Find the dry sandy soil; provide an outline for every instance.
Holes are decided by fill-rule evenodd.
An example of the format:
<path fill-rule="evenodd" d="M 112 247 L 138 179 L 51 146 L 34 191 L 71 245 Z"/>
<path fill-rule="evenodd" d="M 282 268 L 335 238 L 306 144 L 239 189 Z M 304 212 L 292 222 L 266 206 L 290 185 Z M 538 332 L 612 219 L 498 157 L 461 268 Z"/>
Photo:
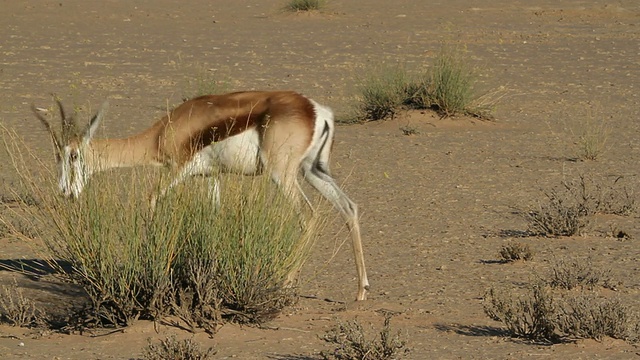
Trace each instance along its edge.
<path fill-rule="evenodd" d="M 363 237 L 371 285 L 370 299 L 360 303 L 351 301 L 356 291 L 355 269 L 348 243 L 332 258 L 333 250 L 349 237 L 344 229 L 335 224 L 316 247 L 303 275 L 302 294 L 336 302 L 304 298 L 270 324 L 272 330 L 226 325 L 211 339 L 202 332 L 194 337 L 203 347 L 216 346 L 219 358 L 264 359 L 313 359 L 330 347 L 318 338 L 340 319 L 382 325 L 380 310 L 395 310 L 392 327 L 407 333 L 412 359 L 640 358 L 638 347 L 618 340 L 582 341 L 551 345 L 534 344 L 502 337 L 502 325 L 483 315 L 482 296 L 488 288 L 521 286 L 535 274 L 546 271 L 553 256 L 591 257 L 596 266 L 611 269 L 611 276 L 621 282 L 617 295 L 638 310 L 640 228 L 637 215 L 599 217 L 582 236 L 567 238 L 529 237 L 518 239 L 536 251 L 533 261 L 514 264 L 497 263 L 499 248 L 528 227 L 526 221 L 514 210 L 532 208 L 545 190 L 583 174 L 606 179 L 621 176 L 630 190 L 639 193 L 638 164 L 640 160 L 640 6 L 637 0 L 599 1 L 560 0 L 428 1 L 332 1 L 323 13 L 293 14 L 280 12 L 281 1 L 78 1 L 1 1 L 0 40 L 0 122 L 14 130 L 42 157 L 51 157 L 48 136 L 30 112 L 29 104 L 50 107 L 52 91 L 70 104 L 97 106 L 107 97 L 112 105 L 100 136 L 122 136 L 145 128 L 161 115 L 166 104 L 176 104 L 192 85 L 187 80 L 203 74 L 228 82 L 228 90 L 261 89 L 290 89 L 300 91 L 344 115 L 354 99 L 357 76 L 375 64 L 400 62 L 413 71 L 428 65 L 443 43 L 462 44 L 468 51 L 470 63 L 480 68 L 480 91 L 506 90 L 493 123 L 464 119 L 442 120 L 429 116 L 339 127 L 332 165 L 334 174 L 361 208 Z M 4 359 L 124 359 L 141 357 L 148 338 L 161 339 L 172 333 L 191 337 L 179 329 L 142 322 L 114 334 L 61 335 L 0 326 L 0 357 Z M 13 272 L 0 273 L 2 285 L 16 281 L 43 304 L 68 301 L 75 294 L 45 280 L 34 281 Z M 595 161 L 580 161 L 577 140 L 589 122 L 605 122 L 609 133 L 606 151 Z M 35 256 L 27 245 L 9 237 L 0 239 L 0 260 L 7 261 Z M 3 179 L 8 182 L 15 176 L 5 157 L 0 163 Z M 630 235 L 622 240 L 606 236 L 612 226 Z M 399 128 L 410 122 L 420 133 L 406 137 Z"/>

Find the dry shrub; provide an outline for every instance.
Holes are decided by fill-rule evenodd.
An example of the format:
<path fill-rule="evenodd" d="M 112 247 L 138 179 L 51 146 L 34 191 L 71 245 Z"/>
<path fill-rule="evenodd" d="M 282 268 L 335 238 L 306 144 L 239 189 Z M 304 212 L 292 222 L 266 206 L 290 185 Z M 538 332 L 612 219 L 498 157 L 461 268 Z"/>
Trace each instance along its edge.
<path fill-rule="evenodd" d="M 288 0 L 288 1 L 284 8 L 287 11 L 293 12 L 308 11 L 314 11 L 320 10 L 326 6 L 326 0 Z"/>
<path fill-rule="evenodd" d="M 485 294 L 484 301 L 484 312 L 492 319 L 504 323 L 512 336 L 536 340 L 551 341 L 555 341 L 556 339 L 554 319 L 556 310 L 555 301 L 548 289 L 543 284 L 539 283 L 528 286 L 525 290 L 524 294 L 516 295 L 511 291 L 503 291 L 492 288 Z"/>
<path fill-rule="evenodd" d="M 580 158 L 587 160 L 597 160 L 607 149 L 607 145 L 611 131 L 610 125 L 605 118 L 597 120 L 593 110 L 588 110 L 583 122 L 581 124 L 577 138 L 577 144 Z"/>
<path fill-rule="evenodd" d="M 499 252 L 500 257 L 502 258 L 504 262 L 512 262 L 520 260 L 528 261 L 533 258 L 533 253 L 529 246 L 525 244 L 518 242 L 510 242 L 509 244 L 503 245 Z"/>
<path fill-rule="evenodd" d="M 406 341 L 399 332 L 394 335 L 391 329 L 390 322 L 392 315 L 386 312 L 383 326 L 379 333 L 379 339 L 368 339 L 362 326 L 356 319 L 352 321 L 340 322 L 323 336 L 324 341 L 337 346 L 330 352 L 325 351 L 321 352 L 322 358 L 326 360 L 377 360 L 396 359 L 407 353 Z"/>
<path fill-rule="evenodd" d="M 556 260 L 552 265 L 547 281 L 551 287 L 569 290 L 580 287 L 585 288 L 592 289 L 599 285 L 604 285 L 610 281 L 609 274 L 610 270 L 602 270 L 595 267 L 590 259 L 577 259 L 567 260 L 562 258 Z"/>
<path fill-rule="evenodd" d="M 216 352 L 212 347 L 203 352 L 200 348 L 199 344 L 192 339 L 179 340 L 174 336 L 170 336 L 162 340 L 161 340 L 159 344 L 153 344 L 149 339 L 149 343 L 145 349 L 143 359 L 148 360 L 205 360 L 212 359 Z"/>
<path fill-rule="evenodd" d="M 528 211 L 525 215 L 529 222 L 529 231 L 534 234 L 549 236 L 570 236 L 578 234 L 589 223 L 585 217 L 586 215 L 580 205 L 575 203 L 574 199 L 565 197 L 563 193 L 559 193 L 555 188 L 550 191 L 545 193 L 546 201 L 537 203 L 537 209 Z"/>
<path fill-rule="evenodd" d="M 558 308 L 557 320 L 556 320 L 558 331 L 571 339 L 590 339 L 601 340 L 606 336 L 619 339 L 631 339 L 637 335 L 633 333 L 637 325 L 633 326 L 634 320 L 631 316 L 631 312 L 629 308 L 622 304 L 620 300 L 616 298 L 612 299 L 600 296 L 592 292 L 583 292 L 576 295 L 566 297 L 561 300 L 561 304 Z"/>
<path fill-rule="evenodd" d="M 578 234 L 589 224 L 589 216 L 596 214 L 612 214 L 624 216 L 633 214 L 636 210 L 635 198 L 622 183 L 622 177 L 618 177 L 609 184 L 604 185 L 581 174 L 577 180 L 571 181 L 563 181 L 561 185 L 543 193 L 546 201 L 539 201 L 535 210 L 527 211 L 525 216 L 529 222 L 529 231 L 535 234 L 557 236 L 570 236 Z"/>
<path fill-rule="evenodd" d="M 43 311 L 36 306 L 35 302 L 25 296 L 22 290 L 14 280 L 13 285 L 9 286 L 3 285 L 0 289 L 0 321 L 14 326 L 25 327 L 44 324 L 46 315 Z"/>
<path fill-rule="evenodd" d="M 552 279 L 543 279 L 532 284 L 526 284 L 523 290 L 490 288 L 485 295 L 483 304 L 485 313 L 494 320 L 502 322 L 511 336 L 546 342 L 568 341 L 578 339 L 594 339 L 599 340 L 606 336 L 631 341 L 637 341 L 640 327 L 637 316 L 617 298 L 609 298 L 591 290 L 594 284 L 600 282 L 600 278 L 591 275 L 602 272 L 596 270 L 588 271 L 581 266 L 577 273 L 583 274 L 576 276 L 575 272 L 566 278 L 571 278 L 570 286 L 553 286 L 557 280 L 555 275 L 564 271 L 553 271 Z M 581 291 L 575 292 L 576 286 Z M 568 279 L 562 283 L 569 283 Z"/>

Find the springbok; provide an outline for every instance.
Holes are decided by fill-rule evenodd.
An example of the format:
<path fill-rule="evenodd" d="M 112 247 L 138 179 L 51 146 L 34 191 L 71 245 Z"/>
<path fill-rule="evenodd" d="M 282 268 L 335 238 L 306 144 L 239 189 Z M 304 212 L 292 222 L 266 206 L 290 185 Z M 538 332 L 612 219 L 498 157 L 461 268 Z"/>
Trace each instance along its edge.
<path fill-rule="evenodd" d="M 194 175 L 211 175 L 216 165 L 225 171 L 257 176 L 266 169 L 273 180 L 294 202 L 301 196 L 309 203 L 298 182 L 297 176 L 300 171 L 306 180 L 326 198 L 341 213 L 350 231 L 358 278 L 358 290 L 356 300 L 365 300 L 369 285 L 366 273 L 359 223 L 357 206 L 338 186 L 329 171 L 329 161 L 335 130 L 333 113 L 330 109 L 298 93 L 287 91 L 249 91 L 217 95 L 205 95 L 183 102 L 146 130 L 127 138 L 119 139 L 93 139 L 106 110 L 106 102 L 92 118 L 82 134 L 75 134 L 76 120 L 67 117 L 61 103 L 57 101 L 62 121 L 62 138 L 58 137 L 46 118 L 41 115 L 34 105 L 32 109 L 51 136 L 59 172 L 59 187 L 64 196 L 78 198 L 91 174 L 111 168 L 144 165 L 166 166 L 175 170 L 176 175 L 170 184 L 156 196 L 161 196 L 171 187 Z M 218 190 L 217 178 L 214 188 Z"/>

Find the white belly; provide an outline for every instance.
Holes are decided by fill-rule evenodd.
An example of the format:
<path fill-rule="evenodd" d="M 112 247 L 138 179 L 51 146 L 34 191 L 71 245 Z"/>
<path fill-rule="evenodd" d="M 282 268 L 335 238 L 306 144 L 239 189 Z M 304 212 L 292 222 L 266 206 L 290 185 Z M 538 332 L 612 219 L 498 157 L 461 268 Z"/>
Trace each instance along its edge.
<path fill-rule="evenodd" d="M 257 131 L 253 130 L 249 130 L 221 141 L 214 143 L 205 149 L 214 164 L 220 165 L 223 171 L 238 173 L 248 175 L 252 175 L 258 173 L 259 169 L 259 135 Z"/>

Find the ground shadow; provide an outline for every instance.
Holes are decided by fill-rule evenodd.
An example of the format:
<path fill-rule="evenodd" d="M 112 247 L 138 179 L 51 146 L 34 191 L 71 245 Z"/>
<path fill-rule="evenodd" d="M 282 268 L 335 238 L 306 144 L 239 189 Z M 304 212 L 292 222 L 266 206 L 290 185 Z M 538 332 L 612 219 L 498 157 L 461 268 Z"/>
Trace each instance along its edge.
<path fill-rule="evenodd" d="M 0 271 L 6 271 L 20 273 L 34 280 L 38 280 L 43 276 L 61 273 L 68 273 L 72 272 L 73 268 L 72 264 L 70 262 L 62 260 L 23 259 L 0 259 Z"/>
<path fill-rule="evenodd" d="M 513 337 L 511 333 L 506 329 L 492 326 L 480 325 L 447 324 L 437 324 L 433 326 L 438 330 L 444 332 L 453 332 L 457 334 L 465 336 L 484 337 L 502 337 L 510 341 L 523 344 L 532 345 L 553 345 L 553 342 L 547 341 Z"/>
<path fill-rule="evenodd" d="M 268 360 L 269 359 L 280 360 L 315 360 L 322 359 L 319 357 L 315 357 L 308 355 L 288 355 L 276 354 L 267 355 Z"/>
<path fill-rule="evenodd" d="M 509 337 L 510 335 L 506 329 L 497 327 L 480 325 L 473 325 L 451 324 L 435 324 L 434 327 L 438 330 L 444 332 L 453 332 L 460 335 L 469 336 L 482 337 L 480 336 L 491 337 L 497 336 L 504 337 Z"/>

